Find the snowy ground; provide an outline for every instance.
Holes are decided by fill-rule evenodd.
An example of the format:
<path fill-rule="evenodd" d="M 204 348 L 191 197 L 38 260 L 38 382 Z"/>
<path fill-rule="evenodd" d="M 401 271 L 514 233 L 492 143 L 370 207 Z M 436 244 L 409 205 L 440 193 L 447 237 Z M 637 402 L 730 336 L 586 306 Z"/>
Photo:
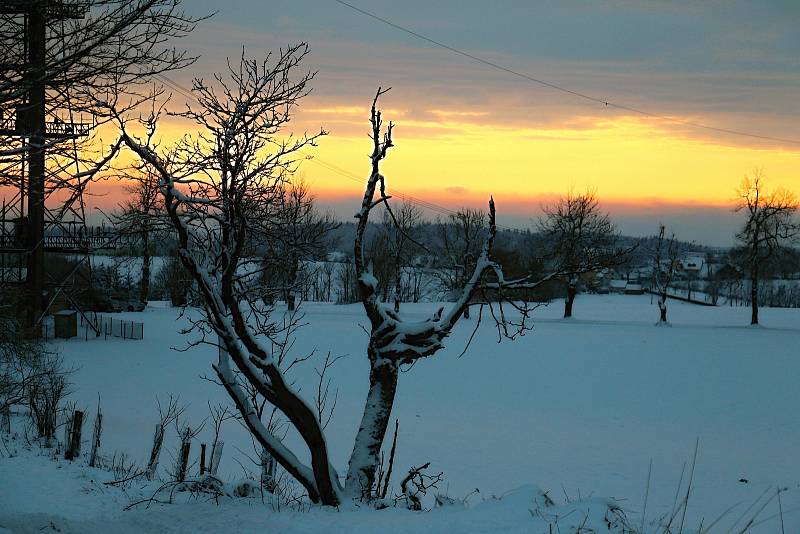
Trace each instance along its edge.
<path fill-rule="evenodd" d="M 690 463 L 697 438 L 700 446 L 686 521 L 695 528 L 704 517 L 706 525 L 727 508 L 736 506 L 713 531 L 725 532 L 767 488 L 789 487 L 781 496 L 785 532 L 800 532 L 800 465 L 795 461 L 800 444 L 800 426 L 797 378 L 800 374 L 800 310 L 763 309 L 763 327 L 748 327 L 748 309 L 670 303 L 671 327 L 654 327 L 658 312 L 649 296 L 578 296 L 573 320 L 560 319 L 560 302 L 538 310 L 536 330 L 518 341 L 500 343 L 488 322 L 465 356 L 457 359 L 474 322 L 463 322 L 448 342 L 447 349 L 401 376 L 395 415 L 400 421 L 397 464 L 399 471 L 429 461 L 447 477 L 442 490 L 457 498 L 479 489 L 469 500 L 470 511 L 437 510 L 423 515 L 389 511 L 387 531 L 442 532 L 537 531 L 530 513 L 531 490 L 498 502 L 490 499 L 527 484 L 537 484 L 561 502 L 591 495 L 618 498 L 634 524 L 639 525 L 650 460 L 652 464 L 647 520 L 671 511 L 684 463 Z M 78 366 L 72 398 L 92 416 L 99 393 L 104 414 L 104 454 L 123 451 L 140 462 L 147 456 L 156 418 L 155 400 L 176 392 L 189 405 L 188 418 L 199 423 L 207 414 L 206 401 L 226 401 L 224 390 L 199 377 L 209 373 L 214 354 L 209 347 L 178 353 L 167 348 L 183 346 L 175 309 L 151 308 L 142 313 L 120 315 L 145 322 L 145 340 L 71 340 L 60 345 L 66 361 Z M 52 521 L 77 531 L 127 531 L 196 530 L 200 520 L 207 531 L 224 531 L 213 505 L 189 504 L 123 513 L 126 497 L 87 480 L 109 480 L 109 473 L 95 475 L 78 466 L 65 466 L 28 453 L 17 459 L 0 458 L 0 528 Z M 327 431 L 333 455 L 343 473 L 367 388 L 366 336 L 358 324 L 366 321 L 359 305 L 304 304 L 308 325 L 296 340 L 298 354 L 312 349 L 347 355 L 332 371 L 340 392 L 336 413 Z M 252 503 L 228 505 L 241 530 L 375 532 L 378 519 L 371 514 L 267 512 Z M 253 448 L 243 430 L 231 421 L 222 431 L 226 446 L 221 471 L 228 479 L 240 478 Z M 773 499 L 759 516 L 755 532 L 780 532 L 777 500 Z M 407 316 L 430 314 L 435 304 L 405 305 Z M 298 370 L 298 383 L 310 389 L 314 370 L 309 366 Z M 76 497 L 68 488 L 83 488 Z"/>

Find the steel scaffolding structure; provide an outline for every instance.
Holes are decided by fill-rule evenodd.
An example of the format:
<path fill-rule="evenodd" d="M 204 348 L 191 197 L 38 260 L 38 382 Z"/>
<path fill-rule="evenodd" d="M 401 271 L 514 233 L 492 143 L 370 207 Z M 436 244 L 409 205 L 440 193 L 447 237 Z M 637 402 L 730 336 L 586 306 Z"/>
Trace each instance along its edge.
<path fill-rule="evenodd" d="M 32 335 L 36 336 L 43 318 L 60 297 L 71 307 L 83 313 L 75 297 L 77 291 L 91 285 L 90 253 L 115 247 L 116 239 L 112 232 L 87 227 L 84 199 L 85 181 L 70 175 L 67 180 L 55 175 L 67 169 L 63 150 L 56 152 L 67 143 L 73 143 L 76 174 L 79 165 L 76 140 L 89 136 L 93 125 L 74 120 L 67 92 L 66 105 L 57 110 L 48 105 L 52 80 L 47 63 L 47 32 L 66 19 L 82 19 L 87 15 L 89 3 L 73 0 L 0 0 L 0 15 L 4 16 L 4 22 L 22 29 L 21 52 L 0 59 L 10 71 L 22 73 L 14 89 L 6 93 L 0 104 L 0 153 L 5 164 L 3 171 L 2 206 L 0 210 L 0 287 L 6 307 L 19 316 Z M 46 257 L 53 258 L 57 254 L 70 256 L 69 270 L 57 273 L 47 267 Z M 48 170 L 48 158 L 60 157 L 59 171 Z"/>

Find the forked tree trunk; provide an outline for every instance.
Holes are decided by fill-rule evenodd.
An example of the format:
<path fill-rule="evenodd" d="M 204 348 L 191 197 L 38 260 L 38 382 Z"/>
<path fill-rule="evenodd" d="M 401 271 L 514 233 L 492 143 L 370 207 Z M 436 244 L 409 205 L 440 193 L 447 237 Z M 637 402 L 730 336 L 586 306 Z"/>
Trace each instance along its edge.
<path fill-rule="evenodd" d="M 380 460 L 380 453 L 384 437 L 386 433 L 396 392 L 398 380 L 398 369 L 394 363 L 387 360 L 376 363 L 375 351 L 370 347 L 369 352 L 371 367 L 369 388 L 361 423 L 355 441 L 349 464 L 345 488 L 345 492 L 350 498 L 366 500 L 371 497 L 370 493 L 375 482 L 375 476 Z"/>
<path fill-rule="evenodd" d="M 660 295 L 658 303 L 660 311 L 660 318 L 659 323 L 667 323 L 667 304 L 666 306 L 667 296 L 665 289 Z"/>

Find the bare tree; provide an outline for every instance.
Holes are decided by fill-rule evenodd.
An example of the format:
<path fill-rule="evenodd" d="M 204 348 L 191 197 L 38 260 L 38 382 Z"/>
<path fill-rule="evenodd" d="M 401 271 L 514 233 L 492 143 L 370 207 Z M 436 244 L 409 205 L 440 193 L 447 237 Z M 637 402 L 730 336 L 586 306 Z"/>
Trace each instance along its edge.
<path fill-rule="evenodd" d="M 120 177 L 129 182 L 123 186 L 129 197 L 120 204 L 116 213 L 111 214 L 110 218 L 118 233 L 133 242 L 133 248 L 142 261 L 139 291 L 139 300 L 145 304 L 150 296 L 150 292 L 153 250 L 170 226 L 168 221 L 164 215 L 158 185 L 158 177 L 149 166 L 140 164 Z"/>
<path fill-rule="evenodd" d="M 545 241 L 549 257 L 554 263 L 552 270 L 562 273 L 566 280 L 566 289 L 564 315 L 565 319 L 571 316 L 581 274 L 620 264 L 631 249 L 621 250 L 617 248 L 617 232 L 608 214 L 601 212 L 599 203 L 593 190 L 580 194 L 569 194 L 552 205 L 543 207 L 544 215 L 538 220 L 538 227 Z"/>
<path fill-rule="evenodd" d="M 746 213 L 746 221 L 736 237 L 746 249 L 746 260 L 750 281 L 751 325 L 758 325 L 759 287 L 762 265 L 775 255 L 784 245 L 786 241 L 793 239 L 800 233 L 800 226 L 793 218 L 798 208 L 798 201 L 790 191 L 780 188 L 772 192 L 766 192 L 764 184 L 765 178 L 762 171 L 756 170 L 752 176 L 745 176 L 737 190 L 738 203 L 733 211 Z"/>
<path fill-rule="evenodd" d="M 501 336 L 512 338 L 525 331 L 529 309 L 526 304 L 508 303 L 516 308 L 520 318 L 515 324 L 503 310 L 503 290 L 512 287 L 532 287 L 540 283 L 527 280 L 505 281 L 501 269 L 490 257 L 496 233 L 494 201 L 489 202 L 488 227 L 484 230 L 486 237 L 472 269 L 461 290 L 447 310 L 442 308 L 430 317 L 421 321 L 404 321 L 401 316 L 379 300 L 377 289 L 379 282 L 365 254 L 365 236 L 371 211 L 380 204 L 389 207 L 390 196 L 386 190 L 386 181 L 380 170 L 380 165 L 393 145 L 393 123 L 384 129 L 382 115 L 377 108 L 377 101 L 386 91 L 379 89 L 372 104 L 370 120 L 372 141 L 371 170 L 357 218 L 354 252 L 359 294 L 369 322 L 369 341 L 366 352 L 370 363 L 369 386 L 363 414 L 350 459 L 345 486 L 345 495 L 353 499 L 371 500 L 380 491 L 376 486 L 376 473 L 381 460 L 381 451 L 393 405 L 401 366 L 410 365 L 439 351 L 444 346 L 444 342 L 475 296 L 489 289 L 495 292 L 494 299 L 484 295 Z M 499 304 L 495 312 L 493 301 Z"/>
<path fill-rule="evenodd" d="M 158 113 L 146 119 L 144 138 L 136 138 L 124 116 L 118 115 L 122 141 L 157 173 L 165 209 L 178 236 L 180 257 L 202 296 L 203 318 L 193 324 L 203 341 L 220 347 L 217 363 L 213 367 L 219 380 L 235 403 L 242 420 L 258 444 L 303 486 L 312 501 L 335 507 L 346 499 L 372 499 L 377 492 L 375 474 L 397 385 L 399 369 L 438 351 L 476 293 L 492 291 L 496 298 L 485 297 L 499 334 L 512 339 L 526 330 L 530 310 L 525 303 L 507 302 L 515 314 L 504 310 L 502 294 L 506 287 L 536 285 L 528 280 L 505 281 L 499 266 L 489 257 L 496 232 L 494 202 L 490 201 L 486 239 L 461 294 L 446 312 L 443 308 L 424 321 L 404 321 L 391 309 L 379 303 L 375 289 L 377 282 L 364 254 L 364 236 L 372 208 L 389 201 L 379 166 L 392 144 L 391 124 L 385 134 L 376 104 L 381 91 L 374 98 L 371 115 L 373 144 L 372 167 L 359 213 L 354 248 L 356 286 L 371 326 L 367 354 L 370 364 L 369 388 L 362 421 L 356 436 L 344 487 L 332 463 L 323 431 L 333 404 L 325 371 L 331 362 L 329 358 L 318 372 L 320 384 L 313 406 L 287 381 L 283 344 L 274 342 L 286 328 L 269 317 L 270 308 L 262 306 L 250 267 L 255 244 L 267 240 L 281 205 L 282 188 L 295 171 L 302 150 L 325 134 L 277 137 L 300 99 L 307 95 L 312 73 L 294 78 L 294 70 L 308 52 L 303 44 L 286 49 L 262 62 L 243 58 L 225 79 L 218 75 L 220 94 L 200 80 L 193 82 L 199 108 L 189 107 L 179 115 L 198 124 L 201 133 L 185 138 L 169 150 L 158 150 L 153 144 Z M 262 418 L 258 401 L 249 394 L 253 390 L 277 410 L 299 436 L 311 461 L 308 466 Z"/>
<path fill-rule="evenodd" d="M 474 270 L 475 264 L 481 252 L 482 245 L 486 238 L 486 213 L 480 209 L 463 208 L 454 213 L 450 214 L 446 221 L 438 220 L 436 224 L 437 230 L 437 252 L 439 256 L 437 263 L 437 276 L 441 284 L 447 293 L 447 298 L 452 299 L 458 296 Z M 469 305 L 464 312 L 464 318 L 469 319 Z"/>
<path fill-rule="evenodd" d="M 349 304 L 357 302 L 359 300 L 356 280 L 357 276 L 355 265 L 352 259 L 348 258 L 345 262 L 341 263 L 337 266 L 335 282 L 336 282 L 336 302 L 339 304 Z"/>
<path fill-rule="evenodd" d="M 653 263 L 652 267 L 653 289 L 658 294 L 658 304 L 660 312 L 659 324 L 667 324 L 667 302 L 668 292 L 673 280 L 678 261 L 676 243 L 674 233 L 667 239 L 665 235 L 666 229 L 662 223 L 659 227 L 659 231 L 652 259 Z"/>
<path fill-rule="evenodd" d="M 329 214 L 319 212 L 315 206 L 315 200 L 304 180 L 300 178 L 280 186 L 279 205 L 277 216 L 272 219 L 272 226 L 263 245 L 266 249 L 263 276 L 268 285 L 280 285 L 275 289 L 281 293 L 290 311 L 295 309 L 299 285 L 308 283 L 307 278 L 314 273 L 305 269 L 305 262 L 322 257 L 327 236 L 341 225 Z"/>
<path fill-rule="evenodd" d="M 308 94 L 311 72 L 294 78 L 295 69 L 309 51 L 306 44 L 288 47 L 262 61 L 244 58 L 229 67 L 228 77 L 215 76 L 220 92 L 198 79 L 192 87 L 199 104 L 178 114 L 199 126 L 199 134 L 185 138 L 165 153 L 152 146 L 157 114 L 147 118 L 145 139 L 135 139 L 123 117 L 118 115 L 124 143 L 155 170 L 159 177 L 165 209 L 178 236 L 180 259 L 193 278 L 203 299 L 204 322 L 196 324 L 200 331 L 213 334 L 221 349 L 213 369 L 239 410 L 242 420 L 258 443 L 294 478 L 303 486 L 312 501 L 332 506 L 341 503 L 341 490 L 316 410 L 288 382 L 277 358 L 265 341 L 278 330 L 251 289 L 254 243 L 267 239 L 281 204 L 281 192 L 302 158 L 300 152 L 324 134 L 278 137 L 300 99 Z M 258 408 L 242 386 L 243 382 L 256 389 L 260 395 L 284 415 L 306 445 L 311 461 L 307 466 L 258 416 Z"/>
<path fill-rule="evenodd" d="M 420 225 L 422 217 L 421 210 L 411 202 L 405 201 L 396 212 L 389 209 L 385 210 L 381 234 L 387 245 L 392 274 L 391 278 L 394 282 L 393 295 L 395 312 L 400 312 L 400 304 L 404 297 L 403 291 L 404 281 L 404 272 L 410 265 L 413 253 L 424 248 L 419 242 Z"/>

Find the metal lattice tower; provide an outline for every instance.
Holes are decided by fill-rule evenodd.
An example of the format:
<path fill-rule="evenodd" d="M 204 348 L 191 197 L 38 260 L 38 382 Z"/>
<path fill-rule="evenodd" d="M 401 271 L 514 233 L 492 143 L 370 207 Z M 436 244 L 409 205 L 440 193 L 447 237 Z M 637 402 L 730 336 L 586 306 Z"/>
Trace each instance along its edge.
<path fill-rule="evenodd" d="M 88 14 L 89 6 L 87 2 L 63 0 L 0 0 L 0 14 L 19 20 L 24 30 L 24 51 L 13 68 L 23 72 L 21 87 L 18 97 L 0 104 L 0 137 L 6 146 L 19 147 L 19 163 L 13 172 L 15 187 L 2 190 L 3 198 L 0 210 L 0 284 L 5 293 L 20 296 L 23 322 L 33 336 L 40 332 L 41 321 L 54 301 L 61 296 L 74 308 L 81 311 L 72 294 L 81 265 L 89 265 L 90 251 L 112 247 L 114 237 L 104 232 L 90 231 L 86 224 L 83 190 L 86 183 L 67 180 L 62 187 L 67 189 L 66 198 L 60 198 L 50 193 L 56 188 L 48 187 L 47 153 L 54 147 L 89 135 L 92 125 L 75 121 L 67 98 L 67 109 L 62 109 L 67 120 L 58 117 L 48 120 L 48 90 L 52 81 L 47 69 L 47 47 L 48 28 L 67 19 L 82 19 Z M 56 276 L 46 270 L 45 253 L 71 255 L 76 262 L 70 272 Z M 78 165 L 77 148 L 74 155 L 76 169 Z"/>

